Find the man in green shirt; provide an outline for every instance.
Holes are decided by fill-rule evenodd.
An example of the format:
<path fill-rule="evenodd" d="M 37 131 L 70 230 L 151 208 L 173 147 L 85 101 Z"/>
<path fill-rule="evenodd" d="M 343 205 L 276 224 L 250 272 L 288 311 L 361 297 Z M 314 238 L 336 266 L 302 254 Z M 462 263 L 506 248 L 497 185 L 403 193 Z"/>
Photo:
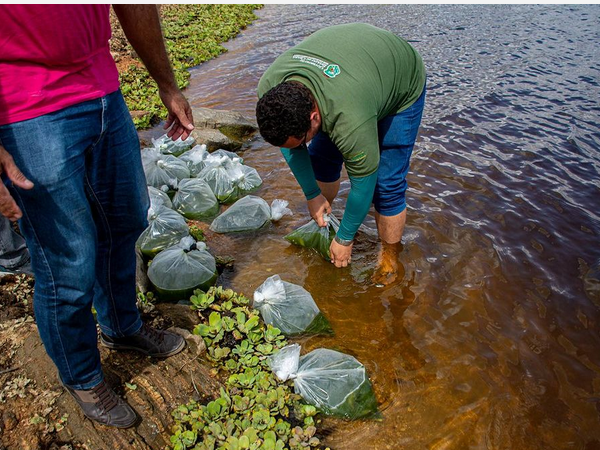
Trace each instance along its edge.
<path fill-rule="evenodd" d="M 279 147 L 307 198 L 310 215 L 321 226 L 326 226 L 322 214 L 331 212 L 331 203 L 339 191 L 342 163 L 346 168 L 352 184 L 340 228 L 330 248 L 331 261 L 338 267 L 346 267 L 350 262 L 354 236 L 373 202 L 379 235 L 385 245 L 399 247 L 406 218 L 405 190 L 410 158 L 424 107 L 426 73 L 421 57 L 408 43 L 391 33 L 370 25 L 357 23 L 328 27 L 313 34 L 278 57 L 261 78 L 258 87 L 257 119 L 261 135 L 271 144 Z"/>

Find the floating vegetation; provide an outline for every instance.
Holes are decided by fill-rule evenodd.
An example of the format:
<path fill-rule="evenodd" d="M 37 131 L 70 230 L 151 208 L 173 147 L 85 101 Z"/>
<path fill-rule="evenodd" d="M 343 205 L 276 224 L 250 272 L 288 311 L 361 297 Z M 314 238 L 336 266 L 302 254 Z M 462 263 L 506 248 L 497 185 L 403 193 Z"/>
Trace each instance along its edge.
<path fill-rule="evenodd" d="M 193 449 L 198 450 L 278 450 L 323 449 L 315 426 L 318 422 L 316 408 L 303 402 L 300 397 L 291 390 L 290 385 L 281 383 L 270 370 L 268 362 L 270 356 L 288 343 L 278 328 L 262 323 L 258 311 L 250 309 L 250 300 L 242 295 L 221 287 L 213 287 L 206 293 L 196 290 L 190 301 L 202 320 L 194 329 L 194 334 L 202 336 L 207 346 L 209 359 L 214 363 L 225 381 L 219 397 L 205 405 L 193 401 L 179 407 L 172 413 L 175 421 L 172 431 L 171 442 L 175 450 Z"/>

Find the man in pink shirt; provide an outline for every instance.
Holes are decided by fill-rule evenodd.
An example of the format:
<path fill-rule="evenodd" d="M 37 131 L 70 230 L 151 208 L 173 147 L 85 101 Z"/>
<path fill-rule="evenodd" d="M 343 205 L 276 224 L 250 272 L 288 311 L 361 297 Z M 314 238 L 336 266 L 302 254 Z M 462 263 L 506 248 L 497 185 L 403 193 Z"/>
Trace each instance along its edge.
<path fill-rule="evenodd" d="M 61 381 L 89 418 L 107 425 L 126 428 L 137 422 L 137 414 L 104 381 L 97 344 L 97 335 L 92 306 L 96 309 L 102 345 L 119 350 L 136 350 L 153 357 L 167 357 L 182 350 L 186 343 L 180 335 L 152 328 L 142 323 L 136 304 L 135 281 L 135 242 L 147 225 L 148 194 L 141 162 L 138 136 L 120 92 L 117 69 L 110 53 L 108 41 L 110 37 L 109 5 L 2 5 L 0 11 L 0 169 L 6 186 L 0 182 L 0 213 L 11 220 L 18 220 L 31 254 L 31 263 L 36 280 L 34 310 L 39 331 L 46 350 L 56 365 Z M 166 125 L 172 138 L 187 138 L 193 127 L 191 108 L 176 83 L 164 46 L 157 8 L 153 5 L 115 5 L 114 9 L 128 39 L 158 85 L 161 98 L 169 113 Z"/>

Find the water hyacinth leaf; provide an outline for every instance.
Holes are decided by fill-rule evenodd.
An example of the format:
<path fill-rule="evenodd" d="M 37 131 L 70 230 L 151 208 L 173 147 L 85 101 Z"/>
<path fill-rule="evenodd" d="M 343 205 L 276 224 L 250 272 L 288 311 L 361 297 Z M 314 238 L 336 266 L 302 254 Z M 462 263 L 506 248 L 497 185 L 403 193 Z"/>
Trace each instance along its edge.
<path fill-rule="evenodd" d="M 250 440 L 248 436 L 244 435 L 239 438 L 239 445 L 240 449 L 249 449 L 250 447 Z"/>
<path fill-rule="evenodd" d="M 197 325 L 196 326 L 193 333 L 202 337 L 206 337 L 211 335 L 211 327 L 201 323 Z"/>
<path fill-rule="evenodd" d="M 196 441 L 197 439 L 197 434 L 190 430 L 182 433 L 181 437 L 181 441 L 184 445 L 189 446 L 193 445 Z"/>
<path fill-rule="evenodd" d="M 216 331 L 220 331 L 222 326 L 222 322 L 221 315 L 217 312 L 212 312 L 209 317 L 209 325 L 211 329 Z"/>

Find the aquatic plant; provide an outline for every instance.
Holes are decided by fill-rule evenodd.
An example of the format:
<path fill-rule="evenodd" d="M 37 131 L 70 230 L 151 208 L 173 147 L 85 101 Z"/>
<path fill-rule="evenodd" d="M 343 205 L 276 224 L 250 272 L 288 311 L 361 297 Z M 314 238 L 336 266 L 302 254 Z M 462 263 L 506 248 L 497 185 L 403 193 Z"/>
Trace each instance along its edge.
<path fill-rule="evenodd" d="M 189 220 L 187 221 L 189 228 L 189 234 L 198 242 L 205 242 L 206 238 L 205 237 L 204 232 L 200 226 L 196 223 L 193 221 Z"/>
<path fill-rule="evenodd" d="M 208 356 L 224 379 L 224 384 L 219 397 L 205 405 L 192 401 L 179 407 L 172 413 L 175 421 L 172 431 L 171 442 L 175 450 L 193 449 L 198 450 L 293 450 L 322 448 L 317 433 L 317 409 L 313 406 L 305 404 L 298 395 L 293 393 L 289 383 L 280 383 L 268 367 L 268 357 L 288 343 L 278 328 L 263 324 L 258 312 L 249 307 L 250 300 L 241 294 L 221 287 L 213 287 L 205 293 L 198 289 L 190 299 L 191 307 L 197 311 L 201 321 L 194 329 L 194 334 L 202 336 L 207 346 Z"/>

